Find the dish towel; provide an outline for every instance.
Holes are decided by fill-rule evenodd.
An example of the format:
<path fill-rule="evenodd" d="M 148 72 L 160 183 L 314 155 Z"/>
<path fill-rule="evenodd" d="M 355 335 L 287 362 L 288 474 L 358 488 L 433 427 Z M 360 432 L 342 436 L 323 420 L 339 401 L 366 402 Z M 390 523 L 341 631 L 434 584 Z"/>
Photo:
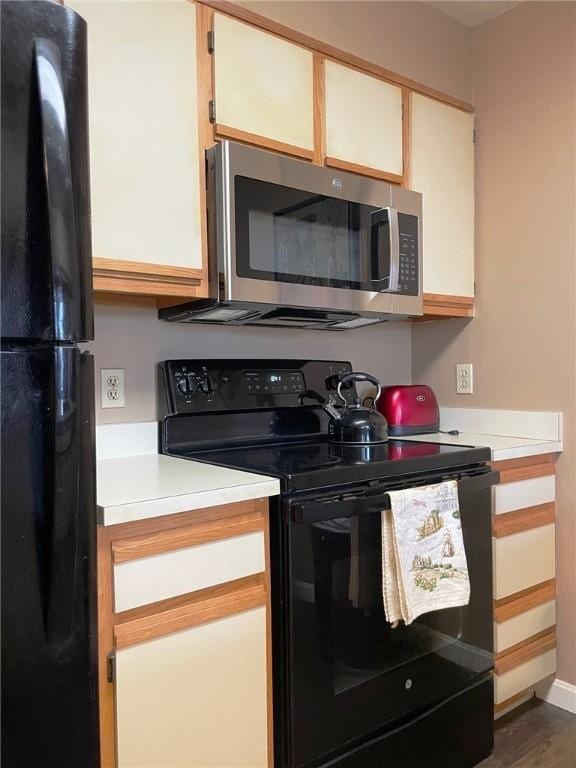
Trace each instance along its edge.
<path fill-rule="evenodd" d="M 389 492 L 391 509 L 382 511 L 382 554 L 383 596 L 386 619 L 393 625 L 402 619 L 407 625 L 422 614 L 446 608 L 467 605 L 470 597 L 470 585 L 459 510 L 457 481 L 448 481 L 439 484 Z"/>

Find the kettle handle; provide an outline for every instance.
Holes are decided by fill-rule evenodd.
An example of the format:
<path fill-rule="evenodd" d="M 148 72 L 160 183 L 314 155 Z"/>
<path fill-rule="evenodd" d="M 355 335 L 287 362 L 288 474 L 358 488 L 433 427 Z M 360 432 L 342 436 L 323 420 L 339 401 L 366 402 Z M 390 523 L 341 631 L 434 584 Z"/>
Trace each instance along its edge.
<path fill-rule="evenodd" d="M 378 379 L 371 375 L 363 372 L 352 372 L 347 374 L 341 378 L 338 384 L 338 394 L 343 400 L 342 387 L 345 383 L 356 381 L 365 381 L 371 383 L 377 387 L 377 393 L 374 399 L 374 406 L 381 395 L 381 385 Z"/>

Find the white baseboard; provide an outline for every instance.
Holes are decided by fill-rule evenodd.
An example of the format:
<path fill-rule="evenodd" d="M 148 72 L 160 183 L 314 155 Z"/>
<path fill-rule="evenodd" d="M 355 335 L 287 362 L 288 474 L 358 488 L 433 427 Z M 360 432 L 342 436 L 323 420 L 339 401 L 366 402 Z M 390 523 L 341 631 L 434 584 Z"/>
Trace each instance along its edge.
<path fill-rule="evenodd" d="M 556 679 L 551 682 L 546 682 L 539 687 L 536 692 L 537 697 L 553 705 L 568 711 L 576 715 L 576 685 L 571 684 L 561 680 Z"/>

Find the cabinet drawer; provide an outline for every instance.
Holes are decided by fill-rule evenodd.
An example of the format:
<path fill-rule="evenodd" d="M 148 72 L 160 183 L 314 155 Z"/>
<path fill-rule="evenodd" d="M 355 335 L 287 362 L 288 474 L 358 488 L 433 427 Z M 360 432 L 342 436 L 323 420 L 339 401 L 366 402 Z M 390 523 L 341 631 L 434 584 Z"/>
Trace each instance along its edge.
<path fill-rule="evenodd" d="M 119 612 L 161 600 L 212 586 L 261 572 L 265 570 L 264 534 L 261 530 L 241 535 L 114 565 L 115 612 Z"/>
<path fill-rule="evenodd" d="M 493 506 L 496 515 L 518 510 L 528 508 L 555 501 L 555 477 L 551 475 L 522 481 L 500 484 L 493 487 Z"/>
<path fill-rule="evenodd" d="M 555 613 L 555 601 L 551 600 L 500 623 L 494 622 L 494 651 L 499 653 L 555 625 L 556 618 Z"/>
<path fill-rule="evenodd" d="M 555 524 L 550 524 L 493 540 L 494 595 L 495 599 L 499 599 L 551 579 L 555 577 Z"/>
<path fill-rule="evenodd" d="M 555 672 L 556 666 L 556 650 L 553 649 L 528 661 L 501 675 L 495 675 L 495 703 L 498 704 L 510 698 L 516 694 L 534 685 Z"/>

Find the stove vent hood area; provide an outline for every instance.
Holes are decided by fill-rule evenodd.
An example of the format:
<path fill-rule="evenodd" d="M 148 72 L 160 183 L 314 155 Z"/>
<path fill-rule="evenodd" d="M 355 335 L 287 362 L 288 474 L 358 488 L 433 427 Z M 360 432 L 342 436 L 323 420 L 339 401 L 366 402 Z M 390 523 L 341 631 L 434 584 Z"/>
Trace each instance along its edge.
<path fill-rule="evenodd" d="M 343 330 L 352 329 L 400 318 L 367 313 L 363 314 L 336 310 L 249 304 L 237 302 L 221 302 L 210 300 L 198 300 L 184 305 L 162 309 L 159 314 L 162 319 L 174 322 L 184 322 L 200 324 L 217 324 L 233 326 L 252 325 L 291 328 L 309 328 L 331 330 Z"/>
<path fill-rule="evenodd" d="M 375 179 L 318 166 L 225 140 L 206 152 L 209 297 L 160 310 L 160 318 L 174 322 L 344 330 L 422 314 L 422 195 Z"/>

